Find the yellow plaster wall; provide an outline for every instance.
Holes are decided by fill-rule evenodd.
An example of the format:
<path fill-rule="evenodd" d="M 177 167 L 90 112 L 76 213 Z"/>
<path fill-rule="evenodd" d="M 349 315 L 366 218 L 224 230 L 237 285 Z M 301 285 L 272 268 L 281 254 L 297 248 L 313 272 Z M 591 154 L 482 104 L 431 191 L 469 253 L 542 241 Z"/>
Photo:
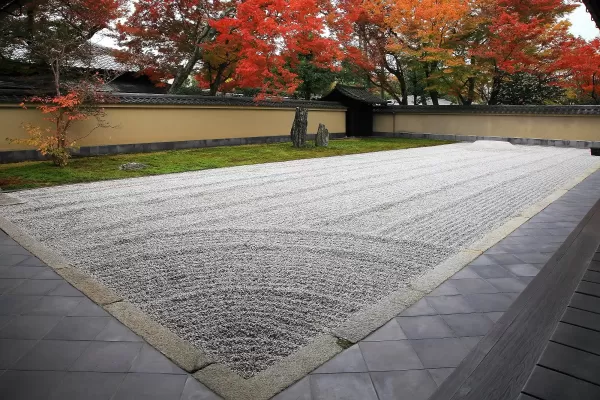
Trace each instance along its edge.
<path fill-rule="evenodd" d="M 290 108 L 182 106 L 137 106 L 117 105 L 106 108 L 108 123 L 115 128 L 100 128 L 79 142 L 77 146 L 88 146 L 145 143 L 214 139 L 288 135 L 293 121 L 295 110 Z M 22 123 L 44 124 L 40 111 L 33 109 L 24 110 L 15 105 L 1 105 L 0 110 L 0 150 L 14 150 L 27 149 L 27 146 L 7 143 L 6 138 L 25 138 L 26 134 L 22 127 Z M 345 133 L 345 109 L 308 109 L 308 133 L 316 133 L 319 123 L 324 123 L 331 133 Z M 95 125 L 91 120 L 75 123 L 73 133 L 78 136 L 85 135 Z"/>
<path fill-rule="evenodd" d="M 600 141 L 600 116 L 570 115 L 559 116 L 553 115 L 508 115 L 454 114 L 407 114 L 403 113 L 394 115 L 390 114 L 376 114 L 374 118 L 374 132 L 399 132 L 449 134 L 473 136 L 488 136 L 569 140 Z"/>

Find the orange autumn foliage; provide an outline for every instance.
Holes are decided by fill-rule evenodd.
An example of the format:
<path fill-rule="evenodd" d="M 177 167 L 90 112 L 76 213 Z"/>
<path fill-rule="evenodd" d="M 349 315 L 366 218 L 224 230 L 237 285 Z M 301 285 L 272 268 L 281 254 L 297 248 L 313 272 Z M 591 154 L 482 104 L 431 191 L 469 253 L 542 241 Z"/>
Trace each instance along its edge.
<path fill-rule="evenodd" d="M 423 84 L 436 104 L 438 92 L 450 94 L 466 105 L 477 99 L 495 104 L 500 88 L 514 73 L 530 73 L 545 81 L 558 83 L 566 75 L 562 72 L 566 65 L 558 63 L 567 44 L 573 38 L 568 31 L 569 23 L 563 18 L 577 6 L 568 0 L 365 0 L 362 4 L 362 12 L 356 31 L 361 40 L 360 53 L 354 53 L 355 62 L 367 73 L 374 84 L 388 90 L 395 90 L 390 81 L 399 83 L 401 98 L 405 101 L 407 74 L 424 76 Z"/>
<path fill-rule="evenodd" d="M 109 126 L 104 119 L 106 111 L 97 105 L 108 101 L 107 96 L 98 91 L 98 86 L 102 85 L 102 80 L 98 80 L 92 85 L 86 82 L 82 82 L 78 85 L 70 88 L 69 92 L 63 95 L 51 96 L 34 96 L 26 100 L 31 103 L 44 115 L 43 119 L 48 122 L 48 126 L 41 126 L 30 124 L 24 124 L 23 127 L 27 133 L 28 137 L 24 139 L 6 139 L 11 143 L 22 144 L 35 147 L 42 155 L 49 156 L 55 165 L 62 167 L 66 166 L 71 154 L 71 149 L 76 148 L 78 141 L 90 135 L 95 129 Z M 72 130 L 74 124 L 79 121 L 83 121 L 95 118 L 97 124 L 87 132 L 75 137 Z M 25 102 L 20 107 L 27 109 Z"/>

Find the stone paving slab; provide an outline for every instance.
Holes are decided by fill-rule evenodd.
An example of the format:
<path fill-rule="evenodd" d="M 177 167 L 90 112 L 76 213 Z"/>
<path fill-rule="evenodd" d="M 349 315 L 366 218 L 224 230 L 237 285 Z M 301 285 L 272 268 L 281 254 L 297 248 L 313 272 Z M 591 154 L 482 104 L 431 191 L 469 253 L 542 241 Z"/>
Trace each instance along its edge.
<path fill-rule="evenodd" d="M 69 284 L 61 277 L 7 236 L 4 232 L 0 231 L 0 336 L 0 398 L 4 400 L 136 400 L 217 400 L 219 397 L 148 344 L 141 338 Z"/>
<path fill-rule="evenodd" d="M 427 400 L 468 353 L 491 328 L 560 246 L 578 223 L 600 197 L 600 172 L 596 172 L 583 181 L 473 261 L 425 297 L 417 302 L 365 339 L 340 354 L 302 380 L 276 396 L 272 400 L 307 400 L 326 399 L 330 400 L 395 399 Z"/>

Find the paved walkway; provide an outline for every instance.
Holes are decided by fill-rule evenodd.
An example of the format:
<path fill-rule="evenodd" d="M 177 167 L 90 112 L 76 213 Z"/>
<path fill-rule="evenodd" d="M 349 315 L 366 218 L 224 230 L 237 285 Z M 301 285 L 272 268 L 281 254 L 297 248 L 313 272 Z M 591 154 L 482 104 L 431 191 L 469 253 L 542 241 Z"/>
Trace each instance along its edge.
<path fill-rule="evenodd" d="M 427 399 L 511 304 L 600 196 L 600 171 L 584 181 L 420 301 L 361 342 L 350 348 L 274 398 L 278 400 L 381 400 L 405 398 L 413 400 Z M 145 399 L 212 400 L 220 398 L 184 372 L 66 282 L 15 242 L 0 231 L 0 398 L 9 400 L 60 399 Z"/>
<path fill-rule="evenodd" d="M 272 400 L 395 400 L 400 399 L 427 400 L 467 354 L 490 329 L 560 246 L 575 227 L 600 197 L 600 172 L 596 172 L 452 277 L 428 295 L 362 341 L 343 352 L 288 389 L 276 396 Z"/>
<path fill-rule="evenodd" d="M 0 230 L 0 400 L 35 400 L 39 399 L 74 400 L 213 400 L 221 399 L 178 367 L 73 287 Z"/>

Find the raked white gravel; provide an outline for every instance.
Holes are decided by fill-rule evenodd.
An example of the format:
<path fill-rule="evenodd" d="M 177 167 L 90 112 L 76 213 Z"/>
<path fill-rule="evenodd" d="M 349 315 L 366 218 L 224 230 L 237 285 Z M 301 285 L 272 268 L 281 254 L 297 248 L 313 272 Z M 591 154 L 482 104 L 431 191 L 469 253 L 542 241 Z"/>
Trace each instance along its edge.
<path fill-rule="evenodd" d="M 335 328 L 360 309 L 407 285 L 408 280 L 429 270 L 567 183 L 570 179 L 600 165 L 600 158 L 589 156 L 589 151 L 569 148 L 510 146 L 499 147 L 464 143 L 443 146 L 266 164 L 24 191 L 17 195 L 27 203 L 0 208 L 1 214 L 111 288 L 119 292 L 159 322 L 248 378 L 289 354 L 320 333 Z"/>

